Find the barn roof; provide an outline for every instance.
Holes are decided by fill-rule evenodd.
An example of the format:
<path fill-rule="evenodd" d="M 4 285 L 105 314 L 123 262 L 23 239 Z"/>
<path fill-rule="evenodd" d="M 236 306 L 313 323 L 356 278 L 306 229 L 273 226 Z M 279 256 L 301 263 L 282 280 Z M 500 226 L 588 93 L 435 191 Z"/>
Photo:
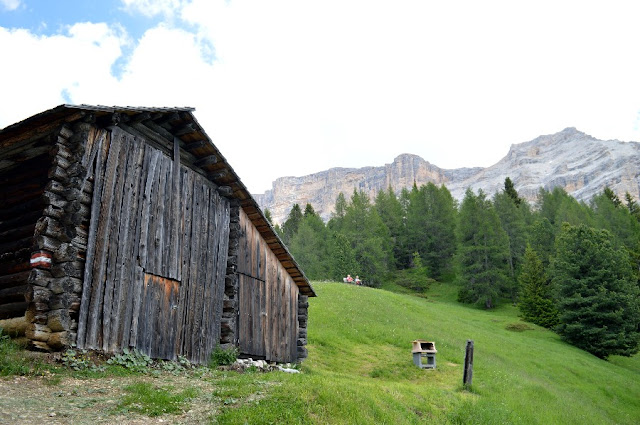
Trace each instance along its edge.
<path fill-rule="evenodd" d="M 179 139 L 181 150 L 182 161 L 191 165 L 197 171 L 222 188 L 227 187 L 230 194 L 239 201 L 242 208 L 283 266 L 291 276 L 303 295 L 316 296 L 309 281 L 287 248 L 277 235 L 256 202 L 231 166 L 217 148 L 193 115 L 194 107 L 120 107 L 116 106 L 76 105 L 63 104 L 52 109 L 45 111 L 0 130 L 0 170 L 13 166 L 26 159 L 21 156 L 22 148 L 34 143 L 38 136 L 58 126 L 78 120 L 94 122 L 104 126 L 116 125 L 133 134 L 141 136 L 160 149 L 172 151 L 174 137 Z M 29 152 L 38 152 L 46 147 L 30 146 Z"/>

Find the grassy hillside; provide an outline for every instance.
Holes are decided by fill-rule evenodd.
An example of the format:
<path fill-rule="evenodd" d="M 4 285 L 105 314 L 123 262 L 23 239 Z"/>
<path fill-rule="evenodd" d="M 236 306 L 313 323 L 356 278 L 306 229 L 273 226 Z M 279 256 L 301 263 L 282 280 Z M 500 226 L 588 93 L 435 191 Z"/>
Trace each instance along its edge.
<path fill-rule="evenodd" d="M 454 301 L 456 288 L 443 284 L 435 285 L 425 298 L 335 283 L 315 283 L 318 298 L 310 300 L 309 345 L 310 356 L 303 366 L 304 374 L 245 376 L 237 380 L 258 380 L 264 392 L 261 400 L 223 409 L 216 420 L 221 423 L 392 423 L 517 423 L 530 424 L 569 423 L 592 424 L 615 423 L 640 424 L 640 357 L 611 359 L 604 361 L 564 343 L 554 333 L 532 325 L 530 330 L 516 331 L 507 328 L 522 329 L 515 307 L 507 306 L 488 312 L 461 305 Z M 438 349 L 436 370 L 421 370 L 413 365 L 410 348 L 412 339 L 434 340 Z M 472 391 L 463 391 L 461 383 L 466 339 L 475 340 L 474 379 Z"/>
<path fill-rule="evenodd" d="M 65 424 L 140 423 L 300 424 L 402 424 L 425 423 L 450 424 L 640 424 L 640 356 L 601 360 L 564 343 L 552 332 L 519 321 L 516 309 L 508 305 L 489 312 L 458 304 L 455 300 L 457 287 L 445 284 L 434 284 L 425 297 L 335 283 L 315 283 L 319 298 L 310 299 L 309 358 L 302 364 L 302 374 L 264 373 L 251 369 L 245 373 L 205 368 L 182 370 L 171 363 L 142 373 L 106 364 L 99 370 L 88 368 L 68 368 L 57 364 L 30 362 L 23 359 L 24 353 L 0 337 L 0 423 L 21 424 L 51 422 L 53 415 Z M 434 340 L 438 349 L 436 370 L 420 370 L 412 363 L 411 342 L 415 339 Z M 462 368 L 466 339 L 475 340 L 474 379 L 471 391 L 462 389 Z M 69 366 L 77 366 L 86 356 L 81 353 Z"/>

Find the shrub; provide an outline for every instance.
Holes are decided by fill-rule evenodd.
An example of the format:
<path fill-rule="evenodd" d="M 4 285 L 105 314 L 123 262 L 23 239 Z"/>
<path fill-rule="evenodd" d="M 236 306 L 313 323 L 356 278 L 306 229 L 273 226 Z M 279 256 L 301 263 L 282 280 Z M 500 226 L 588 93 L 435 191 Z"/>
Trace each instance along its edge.
<path fill-rule="evenodd" d="M 214 368 L 220 366 L 233 364 L 236 360 L 238 355 L 238 349 L 234 347 L 224 349 L 218 345 L 211 354 L 209 362 L 209 367 Z"/>
<path fill-rule="evenodd" d="M 107 361 L 108 364 L 120 366 L 135 372 L 148 372 L 150 366 L 152 365 L 153 361 L 149 356 L 135 349 L 131 351 L 125 348 L 122 354 L 118 354 L 114 356 Z"/>

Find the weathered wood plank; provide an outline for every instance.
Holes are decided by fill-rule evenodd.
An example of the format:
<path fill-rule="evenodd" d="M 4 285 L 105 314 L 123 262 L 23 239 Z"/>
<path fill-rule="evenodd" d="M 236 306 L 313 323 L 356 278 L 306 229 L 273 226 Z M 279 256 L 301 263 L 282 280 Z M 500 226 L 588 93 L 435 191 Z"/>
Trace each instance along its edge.
<path fill-rule="evenodd" d="M 198 253 L 200 252 L 201 242 L 202 226 L 203 188 L 196 178 L 194 182 L 192 217 L 191 252 L 189 271 L 189 300 L 187 310 L 186 328 L 187 330 L 185 337 L 185 352 L 188 353 L 188 358 L 195 360 L 194 355 L 194 332 L 197 331 L 193 328 L 195 324 L 195 308 L 199 291 L 199 274 L 198 265 L 200 259 Z"/>
<path fill-rule="evenodd" d="M 102 349 L 107 351 L 109 342 L 111 337 L 111 312 L 113 308 L 114 294 L 119 283 L 116 278 L 117 276 L 117 267 L 116 267 L 122 218 L 122 214 L 126 213 L 123 207 L 123 199 L 125 196 L 125 182 L 127 166 L 130 158 L 130 147 L 126 139 L 126 133 L 114 130 L 111 136 L 117 139 L 117 143 L 121 145 L 116 170 L 116 180 L 113 195 L 112 210 L 109 222 L 107 251 L 105 254 L 107 258 L 106 271 L 106 275 L 104 283 L 104 295 L 102 307 Z"/>
<path fill-rule="evenodd" d="M 131 296 L 132 300 L 128 300 L 128 304 L 125 322 L 124 339 L 123 344 L 127 344 L 128 340 L 128 346 L 135 346 L 137 339 L 140 324 L 139 320 L 140 318 L 142 298 L 144 289 L 144 273 L 142 256 L 146 256 L 146 234 L 148 223 L 148 213 L 150 206 L 149 202 L 150 186 L 152 184 L 153 172 L 157 163 L 154 159 L 155 156 L 154 149 L 143 142 L 141 149 L 144 151 L 142 169 L 140 170 L 139 189 L 139 193 L 135 226 L 134 251 L 131 275 L 132 283 L 132 292 Z"/>
<path fill-rule="evenodd" d="M 180 143 L 178 138 L 174 138 L 172 172 L 171 205 L 171 216 L 170 220 L 171 228 L 170 244 L 171 254 L 169 273 L 169 277 L 177 280 L 181 280 L 181 267 L 180 256 L 181 250 L 180 237 L 180 209 L 182 201 L 180 187 Z"/>
<path fill-rule="evenodd" d="M 85 344 L 86 348 L 98 348 L 99 341 L 98 326 L 102 318 L 100 312 L 103 301 L 104 281 L 105 275 L 109 225 L 113 208 L 112 202 L 114 194 L 116 178 L 116 170 L 120 151 L 122 147 L 117 138 L 112 135 L 111 140 L 107 140 L 106 145 L 108 151 L 103 183 L 102 194 L 98 202 L 101 206 L 99 215 L 95 216 L 98 226 L 96 233 L 96 250 L 92 276 L 90 280 L 90 303 L 88 312 Z"/>
<path fill-rule="evenodd" d="M 148 147 L 146 151 L 150 157 L 149 163 L 149 167 L 146 173 L 146 182 L 143 197 L 144 201 L 141 216 L 142 219 L 140 225 L 141 229 L 140 238 L 140 249 L 139 253 L 140 261 L 141 268 L 148 268 L 147 261 L 151 247 L 149 244 L 149 236 L 152 230 L 150 227 L 153 222 L 152 211 L 153 200 L 154 193 L 153 188 L 160 158 L 162 154 L 158 150 Z"/>
<path fill-rule="evenodd" d="M 195 175 L 184 168 L 181 171 L 181 198 L 184 200 L 181 211 L 182 223 L 181 233 L 182 237 L 181 244 L 182 249 L 181 264 L 182 275 L 181 284 L 178 299 L 178 313 L 176 329 L 177 337 L 175 344 L 177 352 L 184 355 L 186 349 L 185 346 L 186 332 L 188 332 L 187 316 L 190 284 L 190 275 L 189 271 L 191 250 L 192 221 L 193 183 L 193 176 Z"/>
<path fill-rule="evenodd" d="M 132 137 L 128 137 L 126 141 L 130 147 L 128 153 L 129 160 L 127 166 L 124 182 L 124 189 L 119 234 L 117 259 L 115 264 L 116 270 L 113 306 L 110 315 L 111 338 L 108 342 L 108 351 L 119 351 L 128 341 L 128 334 L 125 340 L 124 325 L 127 316 L 127 307 L 132 296 L 131 277 L 132 264 L 135 257 L 135 251 L 138 244 L 135 238 L 135 226 L 137 215 L 140 171 L 144 158 L 144 151 L 140 143 Z"/>

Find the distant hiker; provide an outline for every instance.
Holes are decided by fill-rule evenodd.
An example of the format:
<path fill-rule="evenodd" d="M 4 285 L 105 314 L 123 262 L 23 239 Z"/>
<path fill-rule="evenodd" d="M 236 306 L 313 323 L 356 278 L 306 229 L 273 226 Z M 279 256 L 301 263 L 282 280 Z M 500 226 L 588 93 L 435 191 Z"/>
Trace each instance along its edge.
<path fill-rule="evenodd" d="M 361 279 L 360 281 L 358 274 L 355 278 L 355 284 L 357 285 L 361 285 Z"/>
<path fill-rule="evenodd" d="M 352 283 L 353 281 L 353 279 L 349 273 L 346 278 L 344 280 L 345 283 Z"/>

